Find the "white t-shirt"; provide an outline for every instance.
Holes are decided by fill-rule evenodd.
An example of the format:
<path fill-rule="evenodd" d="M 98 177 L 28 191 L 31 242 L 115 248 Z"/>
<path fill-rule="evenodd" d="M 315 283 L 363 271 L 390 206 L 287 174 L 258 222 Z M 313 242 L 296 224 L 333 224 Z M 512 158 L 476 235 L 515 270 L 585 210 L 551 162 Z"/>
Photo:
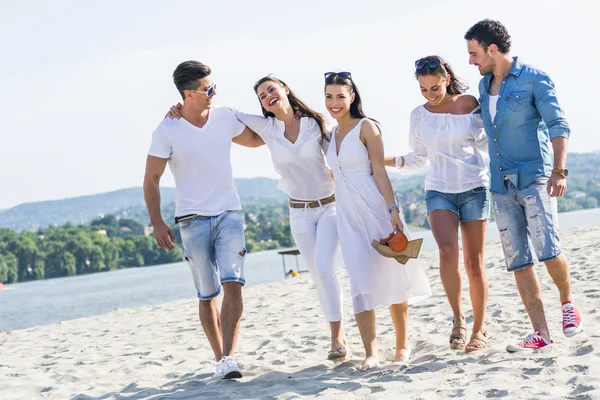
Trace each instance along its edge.
<path fill-rule="evenodd" d="M 411 112 L 409 144 L 412 152 L 404 155 L 405 165 L 399 172 L 413 173 L 423 168 L 429 160 L 430 167 L 426 174 L 425 185 L 425 190 L 434 190 L 447 193 L 461 193 L 482 186 L 489 187 L 488 150 L 487 139 L 483 126 L 481 115 L 476 113 L 464 114 L 432 113 L 421 105 Z"/>
<path fill-rule="evenodd" d="M 237 120 L 232 112 L 226 106 L 210 109 L 208 120 L 201 129 L 182 118 L 178 120 L 166 118 L 160 123 L 152 135 L 152 141 L 148 155 L 168 159 L 169 166 L 174 177 L 177 195 L 176 216 L 195 214 L 207 216 L 215 216 L 229 210 L 241 210 L 241 205 L 232 174 L 230 155 L 232 139 L 242 133 L 246 127 Z"/>
<path fill-rule="evenodd" d="M 329 174 L 329 170 L 326 163 L 321 142 L 321 131 L 316 121 L 312 118 L 304 117 L 300 119 L 300 128 L 298 138 L 294 144 L 284 137 L 285 123 L 272 117 L 266 118 L 262 116 L 249 114 L 234 110 L 235 114 L 238 119 L 261 137 L 269 148 L 275 171 L 282 177 L 278 187 L 292 198 L 298 200 L 315 200 L 327 197 L 334 193 L 334 183 Z"/>
<path fill-rule="evenodd" d="M 489 112 L 491 117 L 491 121 L 493 121 L 495 117 L 497 110 L 497 104 L 499 96 L 500 95 L 490 95 L 489 98 Z"/>

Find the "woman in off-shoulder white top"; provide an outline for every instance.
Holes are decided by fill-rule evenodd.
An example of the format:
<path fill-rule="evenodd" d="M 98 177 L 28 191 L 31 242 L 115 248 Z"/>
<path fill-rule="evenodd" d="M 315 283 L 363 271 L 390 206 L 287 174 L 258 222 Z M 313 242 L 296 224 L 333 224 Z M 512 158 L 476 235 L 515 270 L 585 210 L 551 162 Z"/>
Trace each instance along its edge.
<path fill-rule="evenodd" d="M 457 350 L 473 351 L 488 347 L 488 339 L 484 324 L 488 295 L 488 286 L 483 263 L 485 236 L 490 213 L 489 187 L 488 148 L 477 100 L 472 96 L 464 94 L 467 88 L 455 75 L 450 65 L 438 56 L 429 56 L 415 61 L 415 73 L 421 92 L 427 101 L 412 111 L 410 121 L 409 144 L 411 152 L 399 157 L 386 157 L 386 166 L 396 166 L 401 172 L 412 173 L 420 171 L 429 163 L 425 179 L 426 201 L 429 225 L 439 248 L 440 260 L 440 276 L 453 313 L 453 324 L 449 339 L 450 347 Z M 460 225 L 465 267 L 469 281 L 469 288 L 473 311 L 473 325 L 470 341 L 466 341 L 467 327 L 462 307 L 462 284 L 459 261 L 458 229 Z"/>

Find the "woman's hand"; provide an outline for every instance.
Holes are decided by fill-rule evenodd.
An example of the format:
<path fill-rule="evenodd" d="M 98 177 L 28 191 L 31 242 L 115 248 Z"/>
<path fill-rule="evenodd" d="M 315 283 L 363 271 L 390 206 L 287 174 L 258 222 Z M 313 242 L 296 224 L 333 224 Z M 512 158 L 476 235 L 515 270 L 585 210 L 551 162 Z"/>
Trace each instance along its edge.
<path fill-rule="evenodd" d="M 182 116 L 180 110 L 183 106 L 181 103 L 177 103 L 176 105 L 172 106 L 166 116 L 167 116 L 172 119 L 180 119 Z"/>
<path fill-rule="evenodd" d="M 403 232 L 404 227 L 401 220 L 399 213 L 399 210 L 395 209 L 394 208 L 391 212 L 391 222 L 394 232 Z"/>
<path fill-rule="evenodd" d="M 387 167 L 396 167 L 396 156 L 385 156 L 384 159 L 384 165 Z"/>
<path fill-rule="evenodd" d="M 295 118 L 298 120 L 299 120 L 304 117 L 308 117 L 307 116 L 303 111 L 298 108 L 300 107 L 292 107 L 294 111 Z"/>

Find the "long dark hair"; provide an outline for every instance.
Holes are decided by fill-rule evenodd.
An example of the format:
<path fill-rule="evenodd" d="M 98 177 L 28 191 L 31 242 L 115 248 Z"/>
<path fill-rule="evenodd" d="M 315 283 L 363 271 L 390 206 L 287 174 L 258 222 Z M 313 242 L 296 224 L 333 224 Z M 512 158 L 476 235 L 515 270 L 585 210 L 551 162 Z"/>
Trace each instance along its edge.
<path fill-rule="evenodd" d="M 454 72 L 449 63 L 447 63 L 442 57 L 435 55 L 424 57 L 418 61 L 433 61 L 437 60 L 438 64 L 435 68 L 431 68 L 429 64 L 425 63 L 423 67 L 419 69 L 417 68 L 415 72 L 415 78 L 422 76 L 440 76 L 445 78 L 450 74 L 450 81 L 447 90 L 447 94 L 454 95 L 461 94 L 468 90 L 468 85 L 454 74 Z"/>
<path fill-rule="evenodd" d="M 265 82 L 271 81 L 276 83 L 283 87 L 288 89 L 289 92 L 287 96 L 290 104 L 294 112 L 306 117 L 311 118 L 317 123 L 321 132 L 321 137 L 320 141 L 326 140 L 329 141 L 326 132 L 326 121 L 323 115 L 315 111 L 306 105 L 303 101 L 298 98 L 285 82 L 271 75 L 268 75 L 258 80 L 254 85 L 254 92 L 258 95 L 257 91 L 259 86 Z M 262 112 L 265 117 L 275 117 L 275 115 L 265 109 L 259 99 L 261 106 Z"/>
<path fill-rule="evenodd" d="M 375 122 L 377 127 L 381 131 L 378 121 L 372 118 L 366 116 L 362 108 L 362 101 L 359 90 L 349 73 L 343 74 L 332 73 L 325 78 L 325 88 L 329 85 L 344 85 L 350 87 L 351 91 L 355 96 L 354 101 L 351 103 L 349 111 L 350 115 L 354 118 L 361 118 L 359 119 L 367 118 Z"/>

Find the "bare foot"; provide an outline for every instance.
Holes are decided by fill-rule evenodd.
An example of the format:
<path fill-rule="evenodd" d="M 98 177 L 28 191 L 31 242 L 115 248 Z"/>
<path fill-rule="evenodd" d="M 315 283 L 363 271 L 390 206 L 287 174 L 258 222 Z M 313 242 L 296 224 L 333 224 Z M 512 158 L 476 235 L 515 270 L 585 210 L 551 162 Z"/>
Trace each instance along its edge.
<path fill-rule="evenodd" d="M 397 349 L 396 352 L 394 359 L 394 363 L 403 363 L 408 362 L 409 359 L 411 354 L 411 350 L 407 348 L 403 349 Z"/>
<path fill-rule="evenodd" d="M 365 359 L 362 364 L 359 368 L 359 371 L 365 372 L 379 366 L 379 361 L 377 356 L 370 356 Z"/>

